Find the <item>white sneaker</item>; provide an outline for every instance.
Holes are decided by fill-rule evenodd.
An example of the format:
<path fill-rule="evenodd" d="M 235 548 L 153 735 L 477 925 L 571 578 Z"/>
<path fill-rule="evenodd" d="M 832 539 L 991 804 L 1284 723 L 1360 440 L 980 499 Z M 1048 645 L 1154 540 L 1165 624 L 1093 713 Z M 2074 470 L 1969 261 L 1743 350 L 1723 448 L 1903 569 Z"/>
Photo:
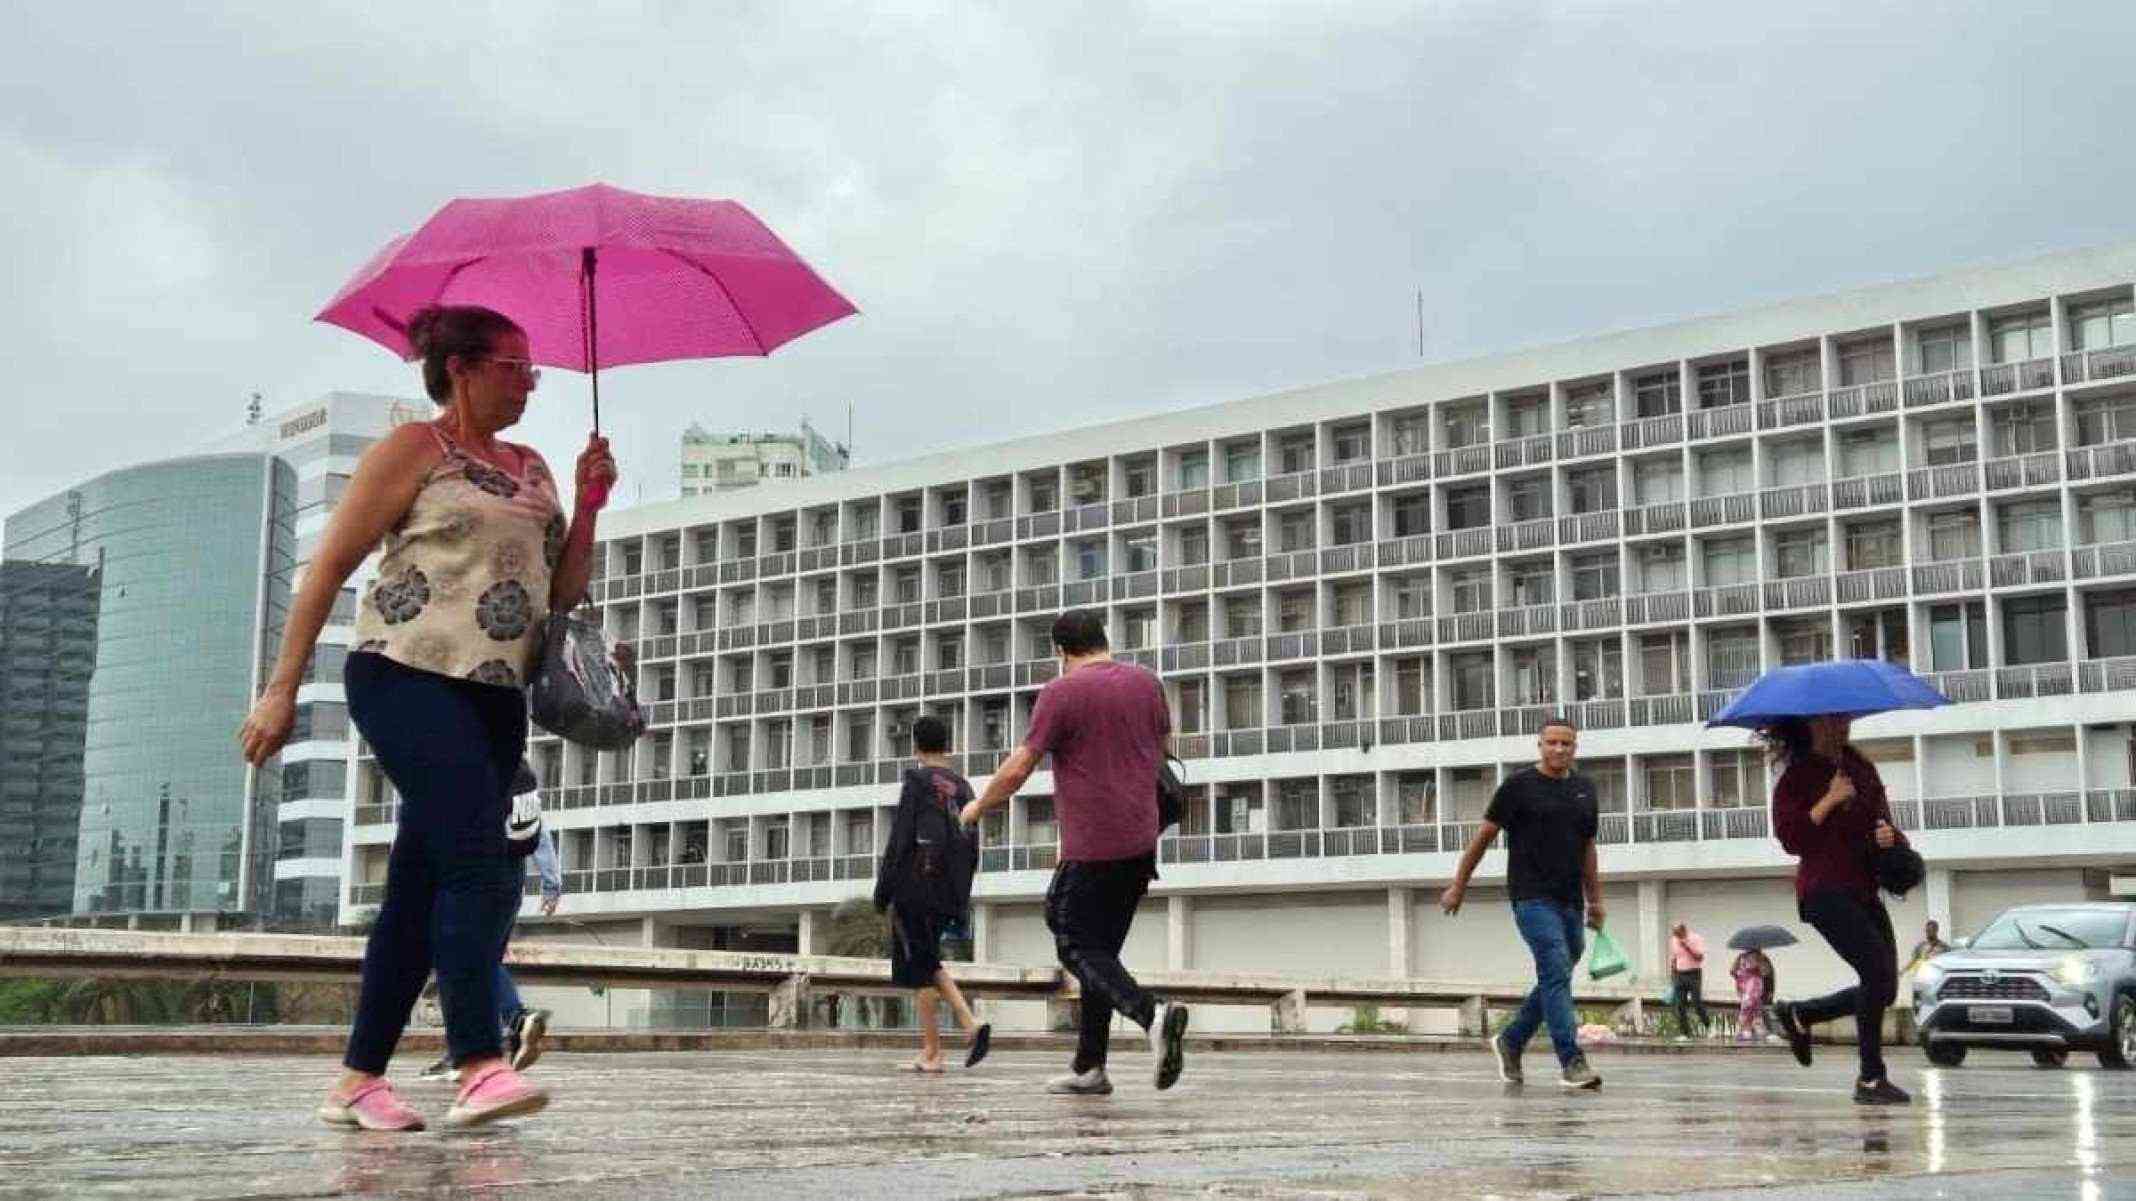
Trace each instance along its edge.
<path fill-rule="evenodd" d="M 1100 1067 L 1081 1073 L 1072 1073 L 1048 1080 L 1047 1093 L 1078 1095 L 1109 1095 L 1114 1090 L 1104 1069 Z"/>
<path fill-rule="evenodd" d="M 461 1071 L 452 1065 L 449 1056 L 439 1060 L 423 1070 L 419 1078 L 428 1081 L 447 1081 L 457 1084 L 461 1079 Z"/>
<path fill-rule="evenodd" d="M 1154 1076 L 1155 1088 L 1160 1091 L 1168 1089 L 1177 1081 L 1183 1069 L 1183 1039 L 1188 1023 L 1187 1006 L 1177 1003 L 1159 1002 L 1149 1032 L 1149 1041 L 1155 1059 Z"/>

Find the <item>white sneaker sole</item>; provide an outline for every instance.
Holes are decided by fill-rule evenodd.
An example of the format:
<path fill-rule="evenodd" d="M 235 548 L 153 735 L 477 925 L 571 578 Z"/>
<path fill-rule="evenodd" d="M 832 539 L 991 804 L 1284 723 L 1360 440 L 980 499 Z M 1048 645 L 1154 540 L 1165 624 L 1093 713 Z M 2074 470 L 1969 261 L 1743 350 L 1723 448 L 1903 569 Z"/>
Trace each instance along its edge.
<path fill-rule="evenodd" d="M 547 1018 L 544 1013 L 536 1012 L 529 1015 L 521 1032 L 520 1047 L 510 1063 L 514 1071 L 524 1072 L 538 1060 L 542 1052 L 542 1041 L 545 1035 Z"/>

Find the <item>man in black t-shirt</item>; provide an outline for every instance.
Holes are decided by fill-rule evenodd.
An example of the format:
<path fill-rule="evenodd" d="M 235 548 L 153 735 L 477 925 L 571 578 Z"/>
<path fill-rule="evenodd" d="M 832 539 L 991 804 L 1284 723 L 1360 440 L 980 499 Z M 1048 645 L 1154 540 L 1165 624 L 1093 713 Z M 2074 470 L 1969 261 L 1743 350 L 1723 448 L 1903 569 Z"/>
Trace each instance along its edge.
<path fill-rule="evenodd" d="M 1513 1018 L 1490 1043 L 1503 1079 L 1512 1084 L 1522 1081 L 1520 1055 L 1538 1027 L 1547 1024 L 1561 1068 L 1561 1082 L 1569 1088 L 1594 1089 L 1602 1083 L 1578 1047 L 1571 983 L 1573 969 L 1584 951 L 1581 904 L 1585 899 L 1585 926 L 1601 930 L 1604 916 L 1594 841 L 1598 822 L 1597 796 L 1592 782 L 1572 772 L 1578 732 L 1569 719 L 1551 718 L 1540 731 L 1538 766 L 1515 773 L 1501 783 L 1440 904 L 1450 917 L 1460 910 L 1471 876 L 1501 829 L 1508 835 L 1508 891 L 1516 925 L 1537 963 L 1537 983 Z"/>

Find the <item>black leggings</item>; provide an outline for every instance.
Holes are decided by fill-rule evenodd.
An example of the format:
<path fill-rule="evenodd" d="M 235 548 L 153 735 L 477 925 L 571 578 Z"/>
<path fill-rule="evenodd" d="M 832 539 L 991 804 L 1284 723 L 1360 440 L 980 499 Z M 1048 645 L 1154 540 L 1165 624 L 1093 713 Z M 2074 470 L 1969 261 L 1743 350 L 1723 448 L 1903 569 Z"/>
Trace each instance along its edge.
<path fill-rule="evenodd" d="M 1795 1014 L 1805 1026 L 1851 1014 L 1856 1021 L 1861 1079 L 1872 1082 L 1886 1077 L 1886 1066 L 1882 1056 L 1882 1025 L 1885 1011 L 1896 999 L 1898 971 L 1896 941 L 1887 909 L 1874 897 L 1867 902 L 1837 890 L 1818 890 L 1801 899 L 1798 909 L 1800 917 L 1814 927 L 1858 976 L 1859 983 L 1823 997 L 1796 1003 Z"/>

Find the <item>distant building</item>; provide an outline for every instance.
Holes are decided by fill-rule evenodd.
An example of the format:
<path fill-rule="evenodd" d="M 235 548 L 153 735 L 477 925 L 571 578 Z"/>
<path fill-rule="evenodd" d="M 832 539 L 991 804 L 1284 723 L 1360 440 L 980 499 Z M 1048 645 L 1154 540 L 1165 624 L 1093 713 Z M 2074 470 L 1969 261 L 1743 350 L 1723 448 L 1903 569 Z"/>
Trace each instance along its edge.
<path fill-rule="evenodd" d="M 0 847 L 0 922 L 63 915 L 72 908 L 76 852 L 83 791 L 83 751 L 88 719 L 89 680 L 95 660 L 99 574 L 94 566 L 0 561 Z"/>
<path fill-rule="evenodd" d="M 799 479 L 844 470 L 850 463 L 849 448 L 823 437 L 804 419 L 797 434 L 751 433 L 714 434 L 695 422 L 685 431 L 681 443 L 681 489 L 685 497 L 716 493 L 751 486 L 767 480 Z"/>

